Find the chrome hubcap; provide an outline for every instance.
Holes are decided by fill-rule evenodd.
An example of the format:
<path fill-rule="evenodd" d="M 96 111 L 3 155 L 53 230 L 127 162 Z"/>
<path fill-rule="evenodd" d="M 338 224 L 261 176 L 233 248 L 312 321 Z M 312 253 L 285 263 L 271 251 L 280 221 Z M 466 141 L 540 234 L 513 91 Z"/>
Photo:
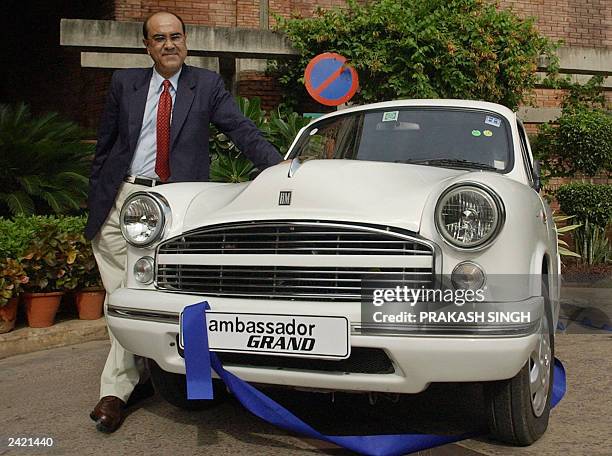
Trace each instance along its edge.
<path fill-rule="evenodd" d="M 531 354 L 529 362 L 529 374 L 531 401 L 533 411 L 536 417 L 540 417 L 544 411 L 546 405 L 550 387 L 550 367 L 552 360 L 552 354 L 547 317 L 545 314 L 542 318 L 542 323 L 540 329 L 540 339 L 534 350 Z"/>

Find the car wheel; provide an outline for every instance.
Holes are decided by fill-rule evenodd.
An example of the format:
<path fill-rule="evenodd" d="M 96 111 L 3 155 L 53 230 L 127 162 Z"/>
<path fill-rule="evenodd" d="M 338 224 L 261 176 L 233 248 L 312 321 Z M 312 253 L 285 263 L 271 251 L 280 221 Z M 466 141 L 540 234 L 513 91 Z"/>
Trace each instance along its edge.
<path fill-rule="evenodd" d="M 485 391 L 486 409 L 489 427 L 493 438 L 517 446 L 524 446 L 529 445 L 536 441 L 543 435 L 547 428 L 550 414 L 554 366 L 554 333 L 549 302 L 545 299 L 546 311 L 541 321 L 538 341 L 527 362 L 515 377 L 507 380 L 485 383 Z"/>
<path fill-rule="evenodd" d="M 213 379 L 213 385 L 214 399 L 210 400 L 191 400 L 187 399 L 187 395 L 186 376 L 165 371 L 159 367 L 160 366 L 152 360 L 148 360 L 152 379 L 155 389 L 161 396 L 165 400 L 174 406 L 183 409 L 192 411 L 209 409 L 227 400 L 228 394 L 222 381 L 217 379 Z"/>

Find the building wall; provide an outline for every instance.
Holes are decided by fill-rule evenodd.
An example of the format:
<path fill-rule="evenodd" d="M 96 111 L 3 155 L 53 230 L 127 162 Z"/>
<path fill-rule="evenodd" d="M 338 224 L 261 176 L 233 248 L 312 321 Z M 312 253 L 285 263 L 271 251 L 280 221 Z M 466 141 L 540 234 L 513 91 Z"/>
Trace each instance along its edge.
<path fill-rule="evenodd" d="M 502 8 L 510 8 L 523 17 L 536 17 L 538 29 L 545 35 L 554 39 L 562 39 L 567 46 L 574 46 L 603 48 L 612 46 L 612 5 L 610 0 L 500 0 L 499 3 Z"/>
<path fill-rule="evenodd" d="M 114 19 L 120 21 L 142 21 L 145 17 L 153 12 L 164 10 L 172 11 L 181 16 L 186 23 L 197 25 L 206 25 L 224 27 L 239 27 L 260 28 L 260 5 L 263 0 L 123 0 L 115 0 L 115 8 Z M 284 17 L 295 15 L 310 17 L 318 7 L 326 8 L 346 6 L 345 0 L 268 0 L 269 26 L 274 23 L 273 14 L 277 14 Z"/>
<path fill-rule="evenodd" d="M 17 19 L 14 24 L 30 23 L 28 40 L 23 41 L 23 31 L 19 29 L 8 33 L 8 66 L 12 70 L 0 85 L 0 102 L 26 101 L 31 104 L 35 112 L 56 110 L 90 128 L 95 129 L 104 104 L 103 94 L 107 89 L 112 69 L 81 68 L 77 49 L 61 48 L 59 41 L 59 22 L 60 18 L 109 19 L 121 21 L 141 21 L 154 11 L 171 10 L 182 16 L 187 24 L 227 27 L 260 28 L 260 7 L 264 1 L 268 6 L 268 28 L 274 25 L 273 15 L 311 17 L 318 8 L 343 7 L 345 0 L 104 0 L 97 2 L 66 2 L 62 0 L 47 0 L 33 8 L 26 3 L 13 11 Z M 537 17 L 536 24 L 542 33 L 553 39 L 563 39 L 565 45 L 585 47 L 612 48 L 612 8 L 609 0 L 500 0 L 500 7 L 511 8 L 520 15 Z M 260 95 L 266 108 L 274 107 L 280 100 L 278 84 L 260 72 L 248 71 L 241 74 L 238 86 L 240 94 L 250 97 Z M 543 107 L 558 107 L 561 95 L 558 91 L 539 89 L 534 94 L 535 105 Z M 608 99 L 612 101 L 612 91 L 608 91 Z M 12 44 L 12 36 L 19 40 Z M 536 126 L 528 126 L 532 132 Z"/>
<path fill-rule="evenodd" d="M 188 24 L 227 27 L 261 28 L 260 8 L 263 2 L 268 1 L 268 20 L 267 27 L 274 27 L 274 13 L 284 17 L 296 16 L 305 17 L 312 17 L 318 8 L 345 7 L 346 0 L 145 0 L 115 0 L 113 18 L 120 21 L 141 21 L 154 11 L 169 10 L 179 14 Z M 535 17 L 538 29 L 545 35 L 554 40 L 563 40 L 564 45 L 586 47 L 606 48 L 612 46 L 612 9 L 609 5 L 609 0 L 500 0 L 498 5 L 502 8 L 511 9 L 523 17 Z M 273 109 L 280 101 L 280 87 L 273 78 L 257 71 L 242 71 L 239 76 L 238 93 L 247 97 L 260 96 L 264 109 Z M 560 90 L 536 89 L 531 102 L 538 107 L 553 108 L 559 107 L 563 94 Z M 535 124 L 527 124 L 527 128 L 530 133 L 535 133 L 537 129 Z M 89 111 L 98 111 L 102 105 L 93 103 Z M 312 105 L 309 110 L 323 110 L 320 106 Z M 608 99 L 612 100 L 612 92 L 608 92 Z M 93 119 L 95 113 L 88 116 Z"/>

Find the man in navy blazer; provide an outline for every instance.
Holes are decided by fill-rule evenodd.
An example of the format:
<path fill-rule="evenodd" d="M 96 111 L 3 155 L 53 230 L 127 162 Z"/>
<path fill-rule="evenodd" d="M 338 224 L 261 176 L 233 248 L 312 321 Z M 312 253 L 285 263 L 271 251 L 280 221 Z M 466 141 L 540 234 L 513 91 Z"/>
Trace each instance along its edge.
<path fill-rule="evenodd" d="M 119 211 L 130 193 L 167 182 L 206 181 L 209 176 L 209 123 L 213 123 L 233 141 L 258 168 L 262 169 L 282 161 L 278 151 L 266 141 L 255 125 L 240 112 L 219 75 L 211 71 L 184 65 L 187 52 L 185 28 L 182 19 L 173 13 L 161 12 L 150 16 L 143 24 L 144 45 L 154 62 L 154 68 L 117 70 L 113 75 L 104 112 L 101 120 L 91 174 L 88 203 L 89 217 L 85 232 L 92 245 L 107 295 L 121 286 L 125 275 L 126 245 L 119 228 Z M 136 357 L 124 350 L 110 333 L 111 349 L 101 377 L 100 400 L 90 415 L 99 431 L 114 432 L 122 424 L 126 404 L 140 378 L 140 371 Z M 168 146 L 167 125 L 170 129 Z"/>

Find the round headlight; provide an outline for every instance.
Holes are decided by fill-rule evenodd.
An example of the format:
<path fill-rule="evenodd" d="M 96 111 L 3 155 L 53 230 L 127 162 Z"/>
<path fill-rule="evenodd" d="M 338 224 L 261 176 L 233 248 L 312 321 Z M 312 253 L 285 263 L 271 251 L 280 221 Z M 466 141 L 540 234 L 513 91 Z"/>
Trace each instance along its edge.
<path fill-rule="evenodd" d="M 126 240 L 131 244 L 138 247 L 146 246 L 154 242 L 159 239 L 163 232 L 165 221 L 165 215 L 164 208 L 160 199 L 149 194 L 145 193 L 135 193 L 129 197 L 122 207 L 120 218 L 121 231 Z"/>
<path fill-rule="evenodd" d="M 473 248 L 482 246 L 493 239 L 500 230 L 504 220 L 503 206 L 499 197 L 487 188 L 474 185 L 462 185 L 452 187 L 441 196 L 436 207 L 436 227 L 445 240 L 454 246 L 460 248 Z"/>

